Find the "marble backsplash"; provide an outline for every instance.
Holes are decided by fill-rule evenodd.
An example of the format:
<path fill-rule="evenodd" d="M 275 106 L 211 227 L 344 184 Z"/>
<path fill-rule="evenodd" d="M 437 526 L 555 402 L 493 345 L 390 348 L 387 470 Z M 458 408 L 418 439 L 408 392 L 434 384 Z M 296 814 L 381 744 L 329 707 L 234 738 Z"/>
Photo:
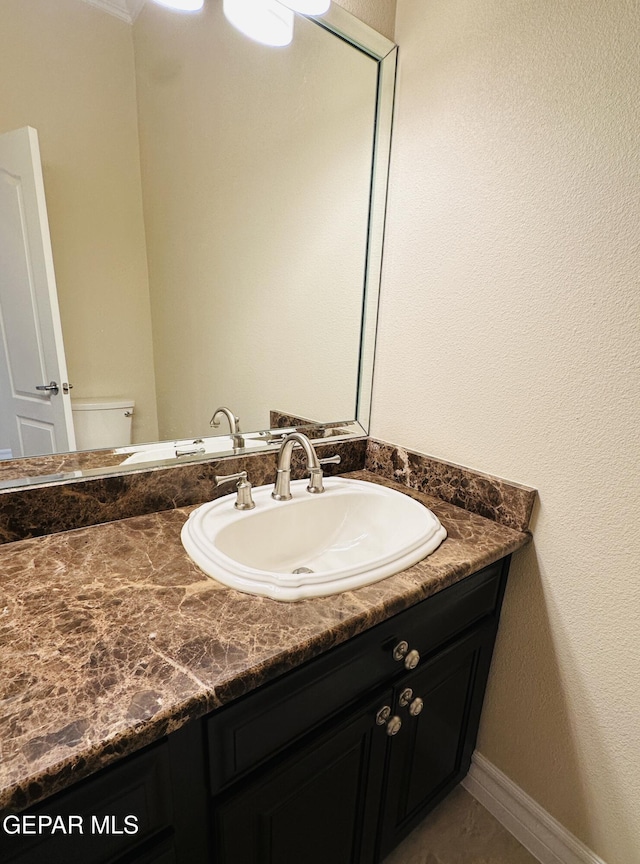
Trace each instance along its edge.
<path fill-rule="evenodd" d="M 409 488 L 434 495 L 442 500 L 521 532 L 528 530 L 537 493 L 535 489 L 425 455 L 385 442 L 369 439 L 367 448 L 366 469 L 381 476 L 402 483 Z"/>
<path fill-rule="evenodd" d="M 229 493 L 229 486 L 216 487 L 214 477 L 246 470 L 253 485 L 258 486 L 274 482 L 278 452 L 274 451 L 185 463 L 174 466 L 158 466 L 137 471 L 98 477 L 84 477 L 64 482 L 47 481 L 17 488 L 0 489 L 0 544 L 150 513 L 203 503 Z M 339 452 L 341 464 L 324 466 L 326 475 L 351 472 L 365 469 L 418 491 L 434 495 L 444 501 L 519 531 L 528 530 L 536 493 L 533 489 L 376 440 L 363 438 L 344 441 L 319 443 L 315 446 L 321 459 Z M 302 452 L 294 452 L 292 467 L 294 480 L 305 476 Z"/>
<path fill-rule="evenodd" d="M 86 477 L 66 482 L 51 482 L 0 491 L 0 543 L 4 543 L 170 509 L 202 503 L 232 492 L 230 485 L 215 486 L 215 476 L 247 471 L 252 485 L 259 486 L 274 482 L 276 473 L 277 449 L 268 452 L 186 463 L 175 466 L 159 466 L 138 471 L 99 477 Z M 366 456 L 366 438 L 315 445 L 321 459 L 340 453 L 341 464 L 325 466 L 325 475 L 363 470 Z M 305 477 L 303 455 L 300 450 L 292 455 L 292 478 L 297 479 Z"/>

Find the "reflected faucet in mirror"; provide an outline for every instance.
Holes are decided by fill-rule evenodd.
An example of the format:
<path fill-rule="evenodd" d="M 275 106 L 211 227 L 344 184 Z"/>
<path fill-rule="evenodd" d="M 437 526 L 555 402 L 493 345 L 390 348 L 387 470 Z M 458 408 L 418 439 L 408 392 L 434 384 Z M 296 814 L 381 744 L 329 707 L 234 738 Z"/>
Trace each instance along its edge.
<path fill-rule="evenodd" d="M 228 421 L 233 447 L 238 448 L 244 447 L 244 439 L 240 432 L 240 424 L 239 417 L 234 414 L 229 408 L 222 406 L 216 409 L 210 421 L 210 426 L 214 428 L 219 428 L 221 422 L 217 419 L 218 415 L 222 415 L 226 417 Z"/>

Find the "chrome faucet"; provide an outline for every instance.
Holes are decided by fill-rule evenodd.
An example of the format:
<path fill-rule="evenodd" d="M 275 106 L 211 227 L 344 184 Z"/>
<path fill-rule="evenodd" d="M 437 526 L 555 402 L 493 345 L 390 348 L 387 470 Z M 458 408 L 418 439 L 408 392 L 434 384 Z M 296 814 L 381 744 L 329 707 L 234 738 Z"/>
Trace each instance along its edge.
<path fill-rule="evenodd" d="M 290 487 L 291 459 L 292 451 L 296 445 L 301 446 L 305 453 L 310 480 L 306 491 L 318 494 L 324 491 L 322 470 L 321 465 L 332 463 L 337 465 L 340 461 L 340 456 L 336 455 L 332 457 L 320 460 L 311 442 L 307 436 L 299 432 L 294 432 L 289 434 L 284 438 L 279 452 L 276 479 L 271 498 L 280 501 L 286 501 L 292 498 Z"/>
<path fill-rule="evenodd" d="M 225 407 L 218 407 L 215 411 L 210 421 L 210 426 L 216 428 L 220 427 L 220 421 L 217 419 L 218 415 L 224 415 L 227 419 L 229 424 L 233 447 L 236 448 L 244 447 L 244 439 L 240 432 L 240 425 L 239 417 L 235 416 L 229 408 Z"/>

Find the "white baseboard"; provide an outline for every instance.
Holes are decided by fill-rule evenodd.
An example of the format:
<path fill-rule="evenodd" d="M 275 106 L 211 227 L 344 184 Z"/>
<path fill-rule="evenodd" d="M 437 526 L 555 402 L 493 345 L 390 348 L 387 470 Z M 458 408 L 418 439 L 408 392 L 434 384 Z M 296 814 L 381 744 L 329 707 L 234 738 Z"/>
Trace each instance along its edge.
<path fill-rule="evenodd" d="M 483 806 L 542 864 L 605 864 L 605 862 L 574 836 L 510 779 L 479 753 L 475 751 L 469 773 L 461 784 Z"/>

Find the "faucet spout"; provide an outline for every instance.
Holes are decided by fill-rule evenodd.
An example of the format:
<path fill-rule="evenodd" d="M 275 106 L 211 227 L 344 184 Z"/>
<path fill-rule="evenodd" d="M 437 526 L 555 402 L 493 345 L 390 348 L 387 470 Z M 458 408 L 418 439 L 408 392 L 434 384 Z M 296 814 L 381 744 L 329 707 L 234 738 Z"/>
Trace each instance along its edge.
<path fill-rule="evenodd" d="M 210 421 L 210 426 L 216 428 L 220 427 L 220 421 L 217 419 L 219 414 L 226 417 L 228 421 L 234 449 L 235 448 L 244 447 L 244 440 L 240 432 L 240 423 L 239 418 L 228 408 L 223 406 L 216 409 Z"/>
<path fill-rule="evenodd" d="M 276 479 L 272 496 L 276 500 L 283 501 L 292 499 L 290 488 L 291 456 L 295 445 L 301 446 L 305 453 L 307 464 L 307 468 L 310 474 L 310 481 L 306 491 L 314 493 L 320 493 L 324 491 L 322 480 L 322 471 L 319 459 L 311 442 L 307 436 L 298 432 L 292 432 L 284 438 L 279 452 Z"/>

